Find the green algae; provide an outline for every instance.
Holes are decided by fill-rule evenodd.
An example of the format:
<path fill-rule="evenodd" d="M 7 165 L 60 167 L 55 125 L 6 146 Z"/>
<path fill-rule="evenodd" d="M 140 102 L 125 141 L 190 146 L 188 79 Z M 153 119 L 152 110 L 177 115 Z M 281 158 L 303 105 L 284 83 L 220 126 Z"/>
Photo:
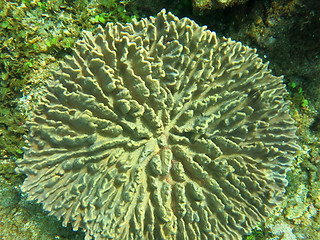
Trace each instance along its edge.
<path fill-rule="evenodd" d="M 263 224 L 260 223 L 257 227 L 253 229 L 250 235 L 244 236 L 243 235 L 243 240 L 265 240 L 272 235 L 268 232 L 268 231 Z"/>
<path fill-rule="evenodd" d="M 305 94 L 303 89 L 301 86 L 297 86 L 297 84 L 296 83 L 292 81 L 287 84 L 289 92 L 290 92 L 290 99 L 294 104 L 298 104 L 300 106 L 304 108 L 308 106 L 309 102 L 305 97 Z"/>
<path fill-rule="evenodd" d="M 123 23 L 127 22 L 131 22 L 133 18 L 139 18 L 137 10 L 132 5 L 132 7 L 128 9 L 128 6 L 134 1 L 130 0 L 117 1 L 115 0 L 100 0 L 101 6 L 100 4 L 97 13 L 99 14 L 95 16 L 95 22 L 104 24 L 107 22 L 119 22 Z"/>

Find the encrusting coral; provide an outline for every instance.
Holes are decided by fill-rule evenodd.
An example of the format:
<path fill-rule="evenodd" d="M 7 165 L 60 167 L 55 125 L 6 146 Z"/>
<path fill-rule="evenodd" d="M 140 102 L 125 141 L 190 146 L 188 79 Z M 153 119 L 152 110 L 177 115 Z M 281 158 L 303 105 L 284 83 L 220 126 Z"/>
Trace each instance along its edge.
<path fill-rule="evenodd" d="M 51 214 L 63 219 L 63 226 L 72 223 L 74 229 L 84 228 L 88 239 L 240 239 L 267 216 L 281 198 L 287 183 L 285 176 L 294 154 L 299 148 L 296 144 L 295 125 L 288 112 L 289 102 L 283 98 L 287 94 L 281 77 L 275 77 L 257 55 L 256 50 L 226 38 L 217 39 L 216 34 L 186 18 L 180 19 L 163 10 L 156 16 L 125 24 L 107 23 L 105 29 L 99 28 L 95 36 L 90 32 L 84 32 L 84 39 L 77 42 L 73 56 L 61 64 L 61 71 L 56 72 L 37 108 L 28 124 L 30 132 L 27 138 L 29 146 L 22 160 L 18 161 L 17 171 L 28 175 L 21 188 L 28 194 L 30 200 L 38 200 Z"/>

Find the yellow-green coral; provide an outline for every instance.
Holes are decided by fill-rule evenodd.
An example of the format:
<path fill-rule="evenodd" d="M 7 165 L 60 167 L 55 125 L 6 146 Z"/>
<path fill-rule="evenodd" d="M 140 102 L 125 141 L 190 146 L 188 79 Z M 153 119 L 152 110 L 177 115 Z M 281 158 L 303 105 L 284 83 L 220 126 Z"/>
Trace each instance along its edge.
<path fill-rule="evenodd" d="M 21 188 L 31 199 L 43 203 L 44 208 L 63 220 L 63 226 L 70 222 L 75 230 L 81 227 L 86 231 L 86 239 L 96 238 L 195 239 L 203 237 L 212 239 L 227 238 L 240 239 L 241 235 L 248 233 L 260 221 L 265 219 L 281 198 L 287 183 L 285 176 L 297 149 L 294 123 L 288 112 L 289 102 L 283 99 L 287 94 L 281 77 L 274 77 L 253 49 L 226 38 L 217 38 L 216 34 L 186 18 L 180 19 L 163 10 L 156 16 L 125 24 L 107 23 L 105 28 L 99 26 L 96 35 L 85 30 L 83 40 L 77 42 L 73 57 L 66 59 L 47 86 L 45 93 L 28 124 L 30 131 L 28 138 L 29 147 L 26 151 L 23 159 L 18 161 L 17 171 L 28 175 Z"/>

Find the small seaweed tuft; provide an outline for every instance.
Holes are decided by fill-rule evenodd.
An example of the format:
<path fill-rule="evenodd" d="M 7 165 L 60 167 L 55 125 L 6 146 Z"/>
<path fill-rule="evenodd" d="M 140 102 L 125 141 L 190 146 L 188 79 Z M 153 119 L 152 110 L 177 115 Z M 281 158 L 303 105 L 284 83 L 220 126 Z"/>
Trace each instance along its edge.
<path fill-rule="evenodd" d="M 309 102 L 308 101 L 305 97 L 304 91 L 302 87 L 297 85 L 295 82 L 292 81 L 287 84 L 289 92 L 290 92 L 290 97 L 292 102 L 297 105 L 303 108 L 309 107 L 308 106 Z"/>

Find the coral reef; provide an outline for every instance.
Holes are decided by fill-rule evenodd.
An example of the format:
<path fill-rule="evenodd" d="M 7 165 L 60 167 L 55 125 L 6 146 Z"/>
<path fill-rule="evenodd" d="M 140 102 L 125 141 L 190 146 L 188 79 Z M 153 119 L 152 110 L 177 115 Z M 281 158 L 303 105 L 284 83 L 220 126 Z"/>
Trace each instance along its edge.
<path fill-rule="evenodd" d="M 84 39 L 76 43 L 76 50 L 72 58 L 67 58 L 60 71 L 54 74 L 54 80 L 49 81 L 46 92 L 28 125 L 30 130 L 29 147 L 22 160 L 18 161 L 17 171 L 28 175 L 21 188 L 28 194 L 28 199 L 43 203 L 44 208 L 63 220 L 64 225 L 71 221 L 74 229 L 84 228 L 87 237 L 124 239 L 131 238 L 163 239 L 210 238 L 214 239 L 229 238 L 238 239 L 266 217 L 281 199 L 287 182 L 285 176 L 295 153 L 299 148 L 296 143 L 295 126 L 288 112 L 289 102 L 283 99 L 287 94 L 281 78 L 273 76 L 257 55 L 256 50 L 226 38 L 217 38 L 214 32 L 209 31 L 187 18 L 179 19 L 163 10 L 155 18 L 145 19 L 124 25 L 108 23 L 105 29 L 99 26 L 96 37 L 90 32 L 84 32 Z"/>
<path fill-rule="evenodd" d="M 84 28 L 94 30 L 99 23 L 95 21 L 96 16 L 106 12 L 110 13 L 104 20 L 128 21 L 134 16 L 128 4 L 124 5 L 118 1 L 108 2 L 112 5 L 108 9 L 101 1 L 48 1 L 30 0 L 14 1 L 0 0 L 0 87 L 0 174 L 2 179 L 0 183 L 0 190 L 6 194 L 1 194 L 1 205 L 6 207 L 0 210 L 1 224 L 0 239 L 83 239 L 80 233 L 74 232 L 70 229 L 56 228 L 62 224 L 57 222 L 55 217 L 48 217 L 38 204 L 27 202 L 24 197 L 16 197 L 21 195 L 17 185 L 22 183 L 25 176 L 14 172 L 16 159 L 22 157 L 23 152 L 22 147 L 26 145 L 22 136 L 27 132 L 24 123 L 38 96 L 41 91 L 40 87 L 44 85 L 50 74 L 50 70 L 57 68 L 56 60 L 67 54 Z M 10 200 L 13 193 L 17 201 Z"/>
<path fill-rule="evenodd" d="M 291 105 L 291 115 L 295 118 L 298 129 L 299 142 L 303 147 L 305 153 L 298 156 L 287 178 L 289 182 L 285 199 L 290 198 L 296 194 L 301 184 L 308 190 L 306 201 L 302 203 L 288 202 L 288 208 L 294 210 L 296 205 L 308 210 L 292 221 L 285 218 L 287 200 L 279 207 L 274 221 L 282 221 L 289 225 L 298 239 L 320 239 L 319 232 L 320 187 L 319 180 L 319 142 L 320 118 L 318 113 L 319 107 L 319 61 L 319 0 L 289 0 L 249 1 L 247 3 L 222 9 L 194 12 L 203 16 L 191 16 L 191 2 L 183 0 L 173 1 L 165 0 L 153 1 L 149 0 L 117 1 L 78 1 L 0 0 L 0 40 L 3 44 L 0 49 L 0 92 L 1 100 L 0 131 L 1 137 L 0 174 L 6 181 L 0 181 L 0 189 L 11 189 L 0 196 L 7 201 L 6 208 L 13 209 L 13 213 L 1 211 L 1 228 L 9 230 L 12 235 L 0 237 L 10 239 L 28 239 L 33 238 L 24 226 L 30 226 L 30 230 L 37 232 L 37 239 L 81 239 L 81 235 L 72 232 L 71 228 L 54 230 L 54 226 L 62 225 L 51 217 L 44 220 L 46 213 L 35 209 L 36 204 L 26 202 L 25 197 L 17 198 L 18 201 L 12 201 L 9 192 L 16 191 L 24 176 L 14 172 L 16 158 L 22 158 L 21 147 L 25 145 L 22 135 L 26 132 L 22 126 L 38 95 L 38 87 L 47 81 L 50 69 L 56 69 L 56 61 L 70 52 L 83 29 L 94 31 L 97 25 L 116 20 L 123 22 L 128 21 L 133 15 L 130 7 L 138 2 L 139 14 L 147 17 L 165 7 L 182 17 L 187 16 L 217 32 L 218 36 L 228 36 L 257 48 L 260 55 L 265 61 L 270 61 L 274 74 L 284 75 L 293 105 Z M 262 221 L 259 229 L 254 229 L 251 235 L 243 237 L 247 239 L 264 240 L 269 234 Z M 24 221 L 13 214 L 26 216 Z M 37 216 L 39 222 L 34 222 L 31 215 Z M 313 205 L 318 213 L 314 215 Z M 25 214 L 23 207 L 31 214 Z"/>

